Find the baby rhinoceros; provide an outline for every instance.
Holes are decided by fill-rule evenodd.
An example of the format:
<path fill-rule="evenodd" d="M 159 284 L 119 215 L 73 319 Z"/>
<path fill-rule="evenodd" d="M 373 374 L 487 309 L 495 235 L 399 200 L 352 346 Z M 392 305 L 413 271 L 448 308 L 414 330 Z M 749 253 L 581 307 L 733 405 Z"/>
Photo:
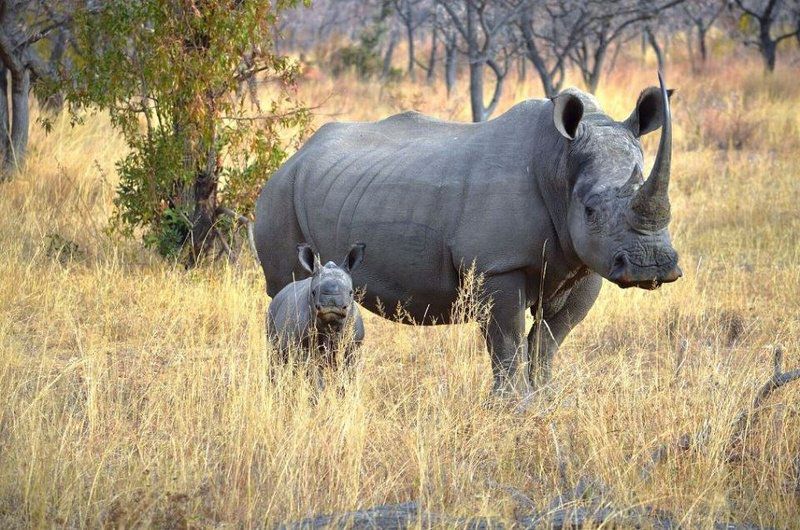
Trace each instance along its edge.
<path fill-rule="evenodd" d="M 319 257 L 308 244 L 301 244 L 297 246 L 299 262 L 304 269 L 311 273 L 311 277 L 290 283 L 275 295 L 268 309 L 267 326 L 268 337 L 284 363 L 289 361 L 289 353 L 294 348 L 300 353 L 311 354 L 313 360 L 321 360 L 336 368 L 336 350 L 341 347 L 345 365 L 352 363 L 352 353 L 362 343 L 364 336 L 363 321 L 353 297 L 354 293 L 350 273 L 360 265 L 363 259 L 365 248 L 364 243 L 354 243 L 340 265 L 330 261 L 322 265 Z"/>

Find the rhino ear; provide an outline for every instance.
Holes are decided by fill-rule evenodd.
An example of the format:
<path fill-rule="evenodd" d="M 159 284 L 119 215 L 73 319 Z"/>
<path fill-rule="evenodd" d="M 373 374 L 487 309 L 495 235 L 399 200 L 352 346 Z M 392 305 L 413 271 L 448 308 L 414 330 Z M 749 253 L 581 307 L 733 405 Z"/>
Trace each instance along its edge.
<path fill-rule="evenodd" d="M 570 140 L 575 139 L 578 128 L 584 113 L 584 105 L 580 98 L 571 93 L 563 93 L 552 98 L 554 106 L 553 115 L 554 125 L 561 135 Z"/>
<path fill-rule="evenodd" d="M 365 244 L 361 242 L 355 242 L 350 249 L 348 254 L 345 258 L 340 266 L 343 269 L 349 272 L 357 268 L 363 261 L 365 249 Z"/>
<path fill-rule="evenodd" d="M 630 129 L 634 136 L 639 137 L 654 131 L 663 126 L 663 112 L 661 100 L 661 88 L 653 86 L 648 88 L 641 92 L 637 101 L 636 107 L 632 113 L 624 122 L 626 126 Z M 674 93 L 674 89 L 668 89 L 667 91 L 669 98 Z"/>
<path fill-rule="evenodd" d="M 319 263 L 319 259 L 315 254 L 311 246 L 306 243 L 302 243 L 297 246 L 298 255 L 298 259 L 302 267 L 309 273 L 313 274 Z"/>

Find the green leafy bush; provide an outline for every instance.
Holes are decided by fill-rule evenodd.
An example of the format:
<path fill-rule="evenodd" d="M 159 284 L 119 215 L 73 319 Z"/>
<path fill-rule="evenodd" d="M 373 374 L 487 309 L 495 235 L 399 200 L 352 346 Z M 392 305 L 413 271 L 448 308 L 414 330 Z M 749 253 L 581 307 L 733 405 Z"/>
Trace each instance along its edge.
<path fill-rule="evenodd" d="M 197 3 L 184 0 L 108 0 L 100 8 L 77 13 L 75 35 L 81 54 L 77 59 L 76 77 L 69 82 L 67 98 L 76 119 L 86 107 L 109 112 L 113 126 L 123 134 L 131 153 L 117 164 L 120 179 L 111 226 L 128 236 L 141 232 L 145 242 L 164 256 L 183 256 L 192 264 L 222 236 L 218 228 L 220 203 L 246 214 L 252 210 L 260 186 L 285 160 L 288 151 L 307 131 L 309 113 L 296 99 L 294 89 L 298 63 L 274 52 L 275 27 L 282 10 L 295 5 L 297 0 L 206 0 Z M 270 87 L 257 90 L 257 100 L 239 96 L 241 84 L 267 78 Z"/>

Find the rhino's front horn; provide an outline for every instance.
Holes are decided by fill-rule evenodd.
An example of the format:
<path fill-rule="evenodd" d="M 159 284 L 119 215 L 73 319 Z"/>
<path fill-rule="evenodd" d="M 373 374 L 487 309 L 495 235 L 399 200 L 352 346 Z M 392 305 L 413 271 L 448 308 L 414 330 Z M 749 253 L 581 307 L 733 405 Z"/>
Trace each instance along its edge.
<path fill-rule="evenodd" d="M 663 110 L 663 126 L 657 155 L 650 175 L 638 191 L 630 205 L 636 215 L 637 223 L 644 228 L 652 230 L 658 230 L 666 227 L 670 219 L 670 204 L 668 194 L 670 175 L 672 138 L 671 123 L 671 117 L 668 94 L 660 70 L 658 75 L 661 90 Z"/>

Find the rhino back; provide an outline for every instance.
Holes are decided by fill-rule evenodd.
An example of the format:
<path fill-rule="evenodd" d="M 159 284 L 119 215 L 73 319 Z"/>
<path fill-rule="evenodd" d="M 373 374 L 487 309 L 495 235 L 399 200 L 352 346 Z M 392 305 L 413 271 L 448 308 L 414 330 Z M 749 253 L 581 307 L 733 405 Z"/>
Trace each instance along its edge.
<path fill-rule="evenodd" d="M 532 242 L 523 241 L 541 220 L 529 214 L 531 209 L 542 209 L 535 200 L 536 188 L 530 168 L 544 105 L 543 101 L 527 101 L 491 122 L 472 124 L 444 122 L 409 112 L 377 122 L 329 124 L 318 131 L 291 163 L 292 185 L 291 199 L 303 238 L 326 256 L 340 255 L 353 240 L 365 241 L 369 256 L 353 277 L 357 285 L 367 285 L 366 307 L 374 310 L 376 297 L 381 298 L 390 313 L 398 301 L 415 313 L 429 312 L 439 320 L 447 315 L 457 292 L 460 266 L 475 263 L 480 271 L 496 272 L 525 266 L 534 255 Z"/>

